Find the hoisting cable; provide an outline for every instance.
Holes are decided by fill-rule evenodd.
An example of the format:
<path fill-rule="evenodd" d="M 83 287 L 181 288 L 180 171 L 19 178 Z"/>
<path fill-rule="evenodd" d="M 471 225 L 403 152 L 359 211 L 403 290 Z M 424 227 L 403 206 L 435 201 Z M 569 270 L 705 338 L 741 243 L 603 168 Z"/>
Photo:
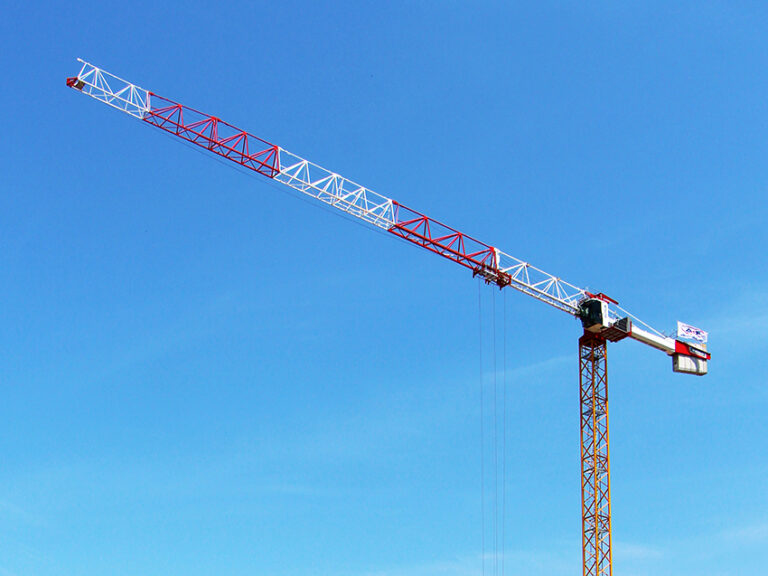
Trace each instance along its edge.
<path fill-rule="evenodd" d="M 501 575 L 505 576 L 506 520 L 506 464 L 507 452 L 506 448 L 507 440 L 507 339 L 506 305 L 506 291 L 503 291 L 503 300 L 502 304 L 503 308 L 503 343 L 503 387 L 502 432 L 503 436 L 502 445 L 502 527 L 501 550 Z"/>
<path fill-rule="evenodd" d="M 505 576 L 507 475 L 508 395 L 507 360 L 507 309 L 506 291 L 503 295 L 500 312 L 495 289 L 491 289 L 489 304 L 483 301 L 483 290 L 487 289 L 483 280 L 478 280 L 478 318 L 480 361 L 480 447 L 481 505 L 482 575 L 486 576 L 486 564 L 488 564 L 488 574 L 495 576 Z M 486 465 L 486 452 L 493 455 L 488 468 Z M 487 379 L 485 361 L 489 362 L 490 375 Z M 492 424 L 485 421 L 486 417 L 494 419 Z M 492 480 L 486 477 L 486 471 L 493 476 Z M 484 314 L 490 314 L 490 320 L 484 319 Z M 486 444 L 486 431 L 490 433 Z M 491 348 L 486 352 L 485 344 Z M 486 406 L 486 401 L 493 406 Z M 484 334 L 487 329 L 490 335 Z"/>
<path fill-rule="evenodd" d="M 481 461 L 480 465 L 481 487 L 481 556 L 482 576 L 485 576 L 485 478 L 484 474 L 485 470 L 484 461 L 484 391 L 483 372 L 484 368 L 483 359 L 483 336 L 482 313 L 482 293 L 483 285 L 482 281 L 479 277 L 477 281 L 478 289 L 478 315 L 480 362 L 480 449 Z"/>
<path fill-rule="evenodd" d="M 494 572 L 494 576 L 498 576 L 498 560 L 499 556 L 498 543 L 498 519 L 499 509 L 498 486 L 499 475 L 498 470 L 498 407 L 497 384 L 497 337 L 496 314 L 496 290 L 492 290 L 492 371 L 493 393 L 493 462 L 494 484 L 494 515 L 493 520 L 494 554 L 493 560 Z"/>

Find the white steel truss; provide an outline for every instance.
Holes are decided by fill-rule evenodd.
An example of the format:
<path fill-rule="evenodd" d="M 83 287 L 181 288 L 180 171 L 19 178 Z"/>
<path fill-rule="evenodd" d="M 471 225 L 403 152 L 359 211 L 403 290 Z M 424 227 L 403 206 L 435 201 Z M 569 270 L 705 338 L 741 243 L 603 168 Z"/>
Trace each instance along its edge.
<path fill-rule="evenodd" d="M 141 120 L 150 109 L 150 95 L 148 91 L 143 89 L 78 58 L 83 65 L 77 77 L 78 82 L 83 84 L 76 87 L 83 93 Z"/>
<path fill-rule="evenodd" d="M 395 224 L 393 201 L 362 186 L 291 153 L 279 147 L 279 170 L 274 179 L 316 199 L 383 229 L 387 230 Z"/>
<path fill-rule="evenodd" d="M 496 249 L 496 259 L 499 270 L 507 274 L 512 282 L 511 286 L 557 308 L 575 315 L 579 314 L 579 303 L 588 298 L 586 291 L 560 279 L 533 266 L 528 263 L 500 251 Z"/>

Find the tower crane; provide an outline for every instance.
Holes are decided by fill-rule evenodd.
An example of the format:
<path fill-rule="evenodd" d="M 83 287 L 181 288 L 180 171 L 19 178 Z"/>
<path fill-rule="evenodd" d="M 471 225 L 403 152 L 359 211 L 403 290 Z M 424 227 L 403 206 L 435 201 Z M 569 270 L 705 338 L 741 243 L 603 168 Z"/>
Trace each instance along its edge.
<path fill-rule="evenodd" d="M 706 333 L 691 326 L 679 323 L 677 337 L 668 336 L 646 324 L 619 306 L 618 302 L 602 293 L 589 292 L 391 199 L 317 165 L 211 115 L 203 113 L 139 87 L 78 58 L 81 68 L 77 75 L 66 79 L 67 86 L 223 158 L 296 190 L 347 214 L 461 265 L 486 282 L 501 289 L 512 288 L 581 320 L 583 332 L 579 339 L 582 517 L 582 555 L 584 576 L 612 576 L 608 403 L 607 344 L 629 338 L 663 352 L 672 358 L 673 372 L 705 375 L 710 357 L 706 344 Z"/>

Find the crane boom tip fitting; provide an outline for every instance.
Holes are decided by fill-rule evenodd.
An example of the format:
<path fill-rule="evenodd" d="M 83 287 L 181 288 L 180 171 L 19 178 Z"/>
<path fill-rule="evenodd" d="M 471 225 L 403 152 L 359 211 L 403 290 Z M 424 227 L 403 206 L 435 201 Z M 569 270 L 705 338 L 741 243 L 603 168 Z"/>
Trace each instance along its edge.
<path fill-rule="evenodd" d="M 66 80 L 66 85 L 81 91 L 84 86 L 84 82 L 80 78 L 76 76 L 77 77 L 68 77 Z"/>

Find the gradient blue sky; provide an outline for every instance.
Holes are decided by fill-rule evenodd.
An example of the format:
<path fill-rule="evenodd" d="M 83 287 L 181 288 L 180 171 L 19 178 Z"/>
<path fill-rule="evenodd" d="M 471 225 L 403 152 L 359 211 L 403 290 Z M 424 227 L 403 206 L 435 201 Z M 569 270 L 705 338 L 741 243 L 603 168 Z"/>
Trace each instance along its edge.
<path fill-rule="evenodd" d="M 475 576 L 482 573 L 480 392 L 506 364 L 508 405 L 505 575 L 570 575 L 580 571 L 580 506 L 576 320 L 518 293 L 494 294 L 456 265 L 299 200 L 259 177 L 242 174 L 65 87 L 80 56 L 142 86 L 238 125 L 583 287 L 606 292 L 657 328 L 672 330 L 679 319 L 710 330 L 711 374 L 701 379 L 672 374 L 670 359 L 631 341 L 610 347 L 615 573 L 624 576 L 760 575 L 768 564 L 768 456 L 766 189 L 768 185 L 768 8 L 760 2 L 482 3 L 140 2 L 6 3 L 0 16 L 1 111 L 0 263 L 0 576 L 56 575 Z M 492 418 L 485 402 L 486 484 L 491 484 Z M 491 328 L 495 317 L 499 345 L 493 365 Z M 493 539 L 486 505 L 486 554 Z"/>

